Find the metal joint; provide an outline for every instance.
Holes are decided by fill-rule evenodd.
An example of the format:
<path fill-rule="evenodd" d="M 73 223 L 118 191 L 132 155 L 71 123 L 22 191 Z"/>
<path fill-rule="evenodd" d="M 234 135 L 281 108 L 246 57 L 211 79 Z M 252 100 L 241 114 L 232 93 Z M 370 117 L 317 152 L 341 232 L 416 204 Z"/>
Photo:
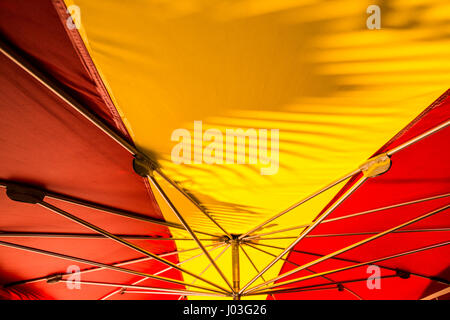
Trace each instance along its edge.
<path fill-rule="evenodd" d="M 411 275 L 409 272 L 401 270 L 396 270 L 396 275 L 402 279 L 406 279 L 410 278 L 410 274 Z"/>
<path fill-rule="evenodd" d="M 62 274 L 58 274 L 51 276 L 47 278 L 46 282 L 50 284 L 52 284 L 57 283 L 61 281 L 63 276 Z"/>
<path fill-rule="evenodd" d="M 377 176 L 382 174 L 386 172 L 390 169 L 391 165 L 391 160 L 389 156 L 385 153 L 384 153 L 372 158 L 371 158 L 364 163 L 359 167 L 363 173 L 365 177 L 369 178 Z"/>
<path fill-rule="evenodd" d="M 32 186 L 25 185 L 16 183 L 6 183 L 6 193 L 9 198 L 14 201 L 33 204 L 41 203 L 44 199 L 46 195 L 44 191 Z"/>
<path fill-rule="evenodd" d="M 153 170 L 154 172 L 157 168 L 156 164 L 148 158 L 141 155 L 136 155 L 133 159 L 133 168 L 135 172 L 136 173 L 140 176 L 145 178 L 148 176 L 153 176 Z"/>

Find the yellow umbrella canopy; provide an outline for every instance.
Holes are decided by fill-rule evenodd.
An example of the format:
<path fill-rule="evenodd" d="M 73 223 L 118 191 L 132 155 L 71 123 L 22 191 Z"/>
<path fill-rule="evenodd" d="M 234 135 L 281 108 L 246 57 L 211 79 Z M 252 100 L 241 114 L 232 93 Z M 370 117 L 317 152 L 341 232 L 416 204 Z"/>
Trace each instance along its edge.
<path fill-rule="evenodd" d="M 165 0 L 145 1 L 65 0 L 66 6 L 76 5 L 80 8 L 81 36 L 136 146 L 158 162 L 163 172 L 200 203 L 220 228 L 178 191 L 157 175 L 156 179 L 192 228 L 218 234 L 243 234 L 331 182 L 351 172 L 411 121 L 446 89 L 450 76 L 450 41 L 447 26 L 450 6 L 446 0 L 399 0 L 380 3 L 381 29 L 369 29 L 366 23 L 371 14 L 367 9 L 374 1 L 262 0 L 222 1 L 211 0 L 173 1 Z M 239 129 L 259 137 L 267 130 L 268 154 L 261 155 L 261 143 L 252 146 L 250 136 L 244 143 L 245 163 L 237 164 L 237 147 L 233 152 L 236 161 L 226 163 L 226 152 L 214 154 L 219 163 L 206 164 L 213 139 L 206 132 L 221 132 L 223 141 L 215 137 L 216 147 L 226 147 L 226 131 Z M 342 183 L 263 227 L 264 232 L 310 223 L 341 188 Z M 256 275 L 255 267 L 241 253 L 241 280 L 244 284 Z M 263 267 L 274 257 L 249 248 L 248 252 L 256 266 Z M 185 264 L 187 268 L 201 274 L 209 262 L 204 256 Z M 179 222 L 157 191 L 153 190 L 166 220 Z M 231 278 L 231 251 L 227 250 L 218 260 L 226 276 Z M 190 149 L 183 148 L 186 163 L 175 163 L 172 155 L 183 140 Z M 224 285 L 216 270 L 209 268 L 203 275 Z M 283 262 L 279 261 L 265 275 L 268 279 L 277 276 Z M 179 249 L 193 247 L 188 241 L 176 241 Z M 291 241 L 279 238 L 277 245 L 285 248 Z M 297 236 L 299 229 L 283 233 L 283 236 Z M 174 236 L 187 236 L 178 230 L 171 229 Z M 255 163 L 249 163 L 252 152 L 257 154 Z M 216 256 L 224 249 L 216 249 L 211 255 Z"/>

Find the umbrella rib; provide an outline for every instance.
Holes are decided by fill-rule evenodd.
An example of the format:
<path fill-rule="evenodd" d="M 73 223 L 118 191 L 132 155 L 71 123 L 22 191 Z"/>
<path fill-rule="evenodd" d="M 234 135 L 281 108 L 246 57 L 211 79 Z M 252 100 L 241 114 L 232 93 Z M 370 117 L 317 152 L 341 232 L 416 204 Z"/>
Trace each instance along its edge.
<path fill-rule="evenodd" d="M 450 196 L 450 193 L 443 194 L 434 196 L 401 203 L 383 207 L 378 208 L 356 213 L 328 219 L 323 220 L 321 224 L 326 223 L 345 219 L 363 215 L 385 210 L 391 209 L 399 207 L 423 202 L 442 198 Z M 250 236 L 245 237 L 246 240 L 258 238 L 262 236 L 271 235 L 276 233 L 280 233 L 294 230 L 298 229 L 305 228 L 312 224 L 305 224 L 294 227 L 288 228 L 265 233 L 257 234 Z"/>
<path fill-rule="evenodd" d="M 105 230 L 86 221 L 67 212 L 44 201 L 37 203 L 37 204 L 47 209 L 68 219 L 78 223 L 109 238 L 130 248 L 136 251 L 151 257 L 158 261 L 174 268 L 180 271 L 190 275 L 194 277 L 199 277 L 191 272 L 182 268 L 171 262 L 163 258 L 159 257 L 153 253 L 138 246 L 121 238 L 116 236 Z M 206 279 L 200 277 L 199 279 L 222 290 L 226 292 L 226 290 L 220 286 Z"/>
<path fill-rule="evenodd" d="M 46 275 L 46 276 L 23 280 L 18 281 L 9 283 L 3 285 L 3 287 L 11 287 L 13 286 L 49 280 L 49 278 L 53 278 L 55 276 L 50 276 Z M 131 264 L 152 260 L 155 260 L 151 257 L 146 256 L 140 258 L 128 260 L 112 264 L 112 266 L 116 266 L 119 267 Z M 194 248 L 174 251 L 161 254 L 158 254 L 159 257 L 165 257 L 185 252 L 200 250 L 196 247 Z M 84 274 L 102 270 L 106 269 L 103 267 L 96 267 L 80 270 L 79 274 Z M 73 273 L 62 273 L 57 275 L 65 276 Z M 214 246 L 216 244 L 211 244 L 204 247 Z"/>
<path fill-rule="evenodd" d="M 220 297 L 220 295 L 210 295 L 206 293 L 196 292 L 191 291 L 191 292 L 187 291 L 183 292 L 179 292 L 171 291 L 173 292 L 165 291 L 149 291 L 129 290 L 122 290 L 124 291 L 120 293 L 123 294 L 142 294 L 163 295 L 178 295 L 181 293 L 185 296 L 197 296 L 216 297 Z M 142 290 L 147 288 L 141 288 L 141 290 Z M 99 300 L 103 300 L 103 297 L 102 299 Z M 152 289 L 147 289 L 150 290 Z M 224 296 L 226 295 L 221 295 Z"/>
<path fill-rule="evenodd" d="M 30 238 L 65 238 L 88 239 L 103 239 L 108 238 L 100 234 L 73 233 L 58 233 L 48 232 L 50 233 L 30 232 L 10 231 L 4 232 L 0 231 L 0 237 Z M 115 236 L 125 239 L 141 240 L 160 241 L 194 241 L 190 238 L 175 238 L 155 237 L 143 235 L 119 234 L 115 234 Z M 202 241 L 213 241 L 217 242 L 217 239 L 211 239 L 203 238 Z"/>
<path fill-rule="evenodd" d="M 228 280 L 225 275 L 205 248 L 187 222 L 179 212 L 161 187 L 153 176 L 147 176 L 153 185 L 158 191 L 167 204 L 171 209 L 178 219 L 198 245 L 205 254 L 208 259 L 225 282 L 228 285 L 232 292 L 234 292 L 233 287 Z"/>
<path fill-rule="evenodd" d="M 255 232 L 260 229 L 267 224 L 288 212 L 332 187 L 362 171 L 363 169 L 359 168 L 354 171 L 350 173 L 335 181 L 304 199 L 285 210 L 281 212 L 254 228 L 240 236 L 240 240 L 241 239 Z M 408 147 L 445 128 L 450 125 L 450 120 L 448 120 L 415 137 L 400 145 L 386 152 L 386 155 L 390 157 L 394 154 Z"/>
<path fill-rule="evenodd" d="M 252 266 L 255 270 L 258 275 L 260 271 L 259 270 L 252 260 L 249 255 L 244 248 L 245 247 L 241 244 L 240 243 L 240 247 L 246 257 Z M 266 281 L 264 277 L 262 275 L 261 278 L 264 281 Z M 276 298 L 272 295 L 271 295 L 274 300 Z"/>
<path fill-rule="evenodd" d="M 299 206 L 308 201 L 314 198 L 324 192 L 344 181 L 357 174 L 362 171 L 359 167 L 358 169 L 352 172 L 347 174 L 340 178 L 332 182 L 326 186 L 317 191 L 298 202 L 288 208 L 284 210 L 272 217 L 255 227 L 240 236 L 239 239 L 242 239 L 250 235 L 259 230 L 266 225 Z"/>
<path fill-rule="evenodd" d="M 129 218 L 143 221 L 155 224 L 178 229 L 185 231 L 184 227 L 182 225 L 153 218 L 135 213 L 120 209 L 113 208 L 91 202 L 90 201 L 82 200 L 52 192 L 46 191 L 46 197 L 47 197 L 79 205 L 89 208 L 112 214 Z M 214 237 L 217 237 L 217 235 L 195 230 L 198 233 Z"/>
<path fill-rule="evenodd" d="M 450 241 L 440 243 L 411 250 L 406 251 L 389 256 L 384 257 L 371 260 L 372 261 L 358 263 L 350 266 L 340 268 L 322 272 L 315 275 L 307 276 L 295 279 L 274 285 L 269 288 L 270 289 L 297 282 L 303 281 L 317 277 L 323 275 L 331 274 L 356 268 L 367 265 L 376 265 L 377 262 L 379 262 L 411 254 L 445 246 L 450 245 Z M 398 270 L 409 274 L 423 277 L 434 281 L 438 281 L 448 285 L 450 281 L 433 277 L 423 276 L 413 272 Z M 379 266 L 383 268 L 387 267 Z"/>
<path fill-rule="evenodd" d="M 160 292 L 164 292 L 168 294 L 172 293 L 173 295 L 184 294 L 194 295 L 207 296 L 224 297 L 229 296 L 225 293 L 201 292 L 197 291 L 193 291 L 181 289 L 172 289 L 156 287 L 131 285 L 116 283 L 95 282 L 91 281 L 81 281 L 81 280 L 77 283 L 88 285 L 104 286 L 111 287 L 118 287 L 133 288 L 147 290 L 145 289 L 158 291 Z M 59 281 L 62 282 L 69 283 L 73 281 L 64 279 Z"/>
<path fill-rule="evenodd" d="M 257 274 L 260 272 L 259 270 L 254 263 L 247 252 L 244 250 L 244 246 L 241 244 L 240 243 L 240 247 L 244 253 L 244 254 L 247 258 L 255 270 Z M 272 294 L 267 294 L 270 295 L 275 301 L 276 299 L 276 297 Z M 261 278 L 264 281 L 266 281 L 264 277 L 262 275 Z"/>
<path fill-rule="evenodd" d="M 55 82 L 50 79 L 36 68 L 28 61 L 16 52 L 2 41 L 0 41 L 0 52 L 19 67 L 31 76 L 46 88 L 69 106 L 85 117 L 90 122 L 111 138 L 127 151 L 132 154 L 138 154 L 139 152 L 136 148 L 113 130 L 95 115 L 68 94 Z"/>
<path fill-rule="evenodd" d="M 296 268 L 285 273 L 275 278 L 268 281 L 270 283 L 277 281 L 304 269 L 324 261 L 328 259 L 343 253 L 377 239 L 394 231 L 414 223 L 446 210 L 450 207 L 450 205 L 446 205 L 436 210 L 430 212 L 389 229 L 379 233 L 375 235 L 360 241 L 339 250 L 333 252 L 311 262 L 305 264 L 300 267 Z M 263 285 L 258 285 L 249 290 L 248 292 L 256 290 Z M 279 286 L 278 284 L 274 286 Z M 288 283 L 289 281 L 285 282 Z"/>
<path fill-rule="evenodd" d="M 265 250 L 258 248 L 247 243 L 246 244 L 254 249 L 262 252 L 267 254 L 271 256 L 277 256 Z M 361 297 L 351 290 L 344 286 L 342 286 L 344 289 L 345 290 L 356 296 L 359 300 L 363 300 Z M 299 265 L 287 259 L 282 258 L 281 260 L 282 260 L 295 266 L 298 267 Z M 316 272 L 308 268 L 304 269 L 311 273 L 316 274 Z M 325 276 L 320 276 L 323 278 L 328 281 L 329 281 L 333 282 L 334 281 Z M 262 281 L 265 281 L 263 277 L 260 277 L 264 280 Z"/>
<path fill-rule="evenodd" d="M 279 258 L 288 252 L 316 226 L 323 220 L 324 220 L 332 210 L 344 200 L 357 188 L 366 180 L 370 177 L 372 177 L 371 175 L 367 176 L 365 175 L 357 182 L 334 204 L 317 220 L 312 224 L 287 248 L 275 259 L 267 266 L 261 271 L 259 275 L 254 278 L 242 288 L 239 294 L 242 294 L 254 281 L 277 261 L 279 260 Z M 384 157 L 388 158 L 397 152 L 402 150 L 412 145 L 417 142 L 422 140 L 431 135 L 445 128 L 450 124 L 450 120 L 437 126 L 414 138 L 409 140 L 401 145 L 386 152 Z M 364 170 L 361 166 L 357 172 L 360 172 Z M 374 165 L 369 162 L 365 163 L 370 166 Z M 255 287 L 250 290 L 253 290 L 257 287 Z M 373 236 L 377 238 L 377 235 Z M 293 271 L 287 272 L 289 273 Z"/>
<path fill-rule="evenodd" d="M 321 234 L 307 235 L 306 238 L 310 238 L 331 237 L 347 236 L 370 235 L 377 234 L 381 231 L 376 231 L 378 232 L 360 232 L 352 233 L 330 234 Z M 450 231 L 450 228 L 432 228 L 430 229 L 418 229 L 402 230 L 398 230 L 392 233 L 411 233 L 434 232 L 443 232 Z M 276 240 L 291 239 L 295 239 L 298 237 L 292 236 L 287 236 L 285 237 L 265 237 L 251 238 L 254 240 Z"/>
<path fill-rule="evenodd" d="M 214 259 L 214 261 L 217 261 L 227 250 L 227 249 L 232 245 L 228 244 L 227 245 Z M 202 275 L 211 267 L 212 263 L 210 263 L 198 274 Z M 198 279 L 194 279 L 191 283 L 192 286 L 196 281 Z M 186 287 L 187 287 L 191 286 L 187 284 Z M 180 296 L 181 299 L 184 296 Z"/>
<path fill-rule="evenodd" d="M 134 146 L 112 129 L 100 118 L 96 116 L 62 89 L 57 83 L 51 80 L 36 68 L 28 61 L 16 52 L 2 41 L 0 41 L 0 50 L 9 60 L 13 62 L 55 95 L 93 124 L 127 151 L 131 154 L 148 160 L 153 163 L 145 154 L 141 152 Z M 191 202 L 217 226 L 227 235 L 231 235 L 209 214 L 208 214 L 200 204 L 183 190 L 173 181 L 158 169 L 157 172 L 168 182 L 186 197 Z"/>
<path fill-rule="evenodd" d="M 51 191 L 40 189 L 45 193 L 45 197 L 62 201 L 67 203 L 79 205 L 88 208 L 98 210 L 103 212 L 137 220 L 143 221 L 154 224 L 163 226 L 170 227 L 186 231 L 183 226 L 179 224 L 158 219 L 147 216 L 129 211 L 121 209 L 111 207 L 100 204 L 90 201 L 80 199 L 70 196 L 65 195 Z M 21 185 L 21 184 L 13 181 L 5 180 L 0 179 L 0 186 L 6 187 L 10 184 Z M 195 232 L 213 237 L 217 237 L 217 235 L 212 234 L 195 230 Z"/>
<path fill-rule="evenodd" d="M 308 292 L 317 291 L 332 290 L 336 290 L 337 288 L 337 286 L 333 286 L 329 287 L 325 287 L 317 288 L 306 289 L 295 291 L 296 292 Z M 282 294 L 285 292 L 277 292 L 274 290 L 270 290 L 272 291 L 258 291 L 252 292 L 248 294 L 245 294 L 245 296 L 255 296 L 260 295 L 275 294 L 279 293 Z"/>
<path fill-rule="evenodd" d="M 414 144 L 437 132 L 445 128 L 450 125 L 450 120 L 448 120 L 436 126 L 417 136 L 394 148 L 393 148 L 386 152 L 387 155 L 390 156 Z"/>
<path fill-rule="evenodd" d="M 287 293 L 301 291 L 305 289 L 319 288 L 322 287 L 331 285 L 335 285 L 337 286 L 333 288 L 338 288 L 344 283 L 353 283 L 358 282 L 367 281 L 367 278 L 361 278 L 357 279 L 354 279 L 338 281 L 332 281 L 331 279 L 331 283 L 323 283 L 300 287 L 295 287 L 283 289 L 269 290 L 263 291 L 259 291 L 248 294 L 249 296 L 255 294 L 266 294 Z M 377 277 L 377 279 L 380 279 L 395 278 L 400 276 L 396 274 L 394 275 L 389 275 Z M 361 299 L 358 295 L 354 294 L 360 299 Z M 354 293 L 350 291 L 349 289 L 349 292 Z M 346 289 L 343 287 L 342 285 L 343 289 Z"/>
<path fill-rule="evenodd" d="M 446 288 L 438 291 L 421 299 L 422 300 L 431 300 L 435 299 L 438 300 L 438 298 L 449 293 L 450 293 L 450 286 Z"/>
<path fill-rule="evenodd" d="M 118 293 L 123 293 L 126 291 L 125 288 L 120 288 L 115 290 L 101 298 L 98 300 L 105 300 Z M 177 263 L 177 265 L 181 265 L 205 254 L 201 251 L 200 253 L 196 255 L 184 260 Z M 163 273 L 172 269 L 172 267 L 168 267 L 164 269 L 154 273 L 154 275 L 159 275 Z M 136 285 L 149 279 L 145 277 L 133 282 L 132 285 Z M 210 249 L 209 251 L 211 252 L 216 249 L 225 245 L 224 243 L 217 245 Z"/>
<path fill-rule="evenodd" d="M 231 238 L 231 234 L 226 231 L 204 208 L 205 207 L 201 206 L 199 202 L 183 190 L 178 184 L 173 181 L 159 169 L 154 170 L 167 182 L 171 185 L 179 192 L 185 197 L 193 204 L 210 220 L 226 235 L 230 238 Z"/>
<path fill-rule="evenodd" d="M 149 274 L 129 269 L 124 268 L 117 266 L 110 265 L 99 262 L 77 257 L 67 255 L 54 252 L 31 247 L 21 245 L 2 241 L 0 241 L 0 245 L 3 246 L 17 249 L 40 254 L 63 259 L 67 260 L 74 261 L 99 267 L 113 270 L 130 274 L 142 276 L 170 283 L 182 285 L 187 285 L 184 282 L 172 279 L 156 276 Z M 48 281 L 55 280 L 55 282 L 62 280 L 62 275 L 56 275 L 47 279 Z M 222 293 L 222 292 L 201 286 L 196 286 L 197 288 L 205 290 L 209 290 L 218 293 Z"/>
<path fill-rule="evenodd" d="M 377 264 L 373 264 L 381 268 L 393 271 L 400 271 L 408 273 L 415 276 L 434 281 L 439 282 L 444 284 L 448 284 L 448 281 L 444 279 L 436 277 L 432 277 L 428 276 L 422 274 L 409 271 L 405 271 L 397 268 L 394 268 Z M 337 256 L 336 256 L 331 258 L 330 259 L 359 264 L 363 262 L 351 259 L 342 258 Z M 293 249 L 292 252 L 300 253 L 302 254 L 322 257 L 325 255 L 305 251 L 301 251 Z M 284 250 L 282 249 L 284 248 L 271 245 L 263 244 L 259 243 L 251 242 L 253 245 L 260 246 L 269 247 L 281 250 Z"/>
<path fill-rule="evenodd" d="M 279 260 L 287 253 L 292 249 L 308 234 L 318 225 L 331 213 L 343 202 L 356 190 L 367 180 L 367 177 L 363 177 L 355 183 L 351 188 L 330 207 L 310 226 L 302 233 L 281 253 L 274 259 L 256 276 L 243 287 L 239 293 L 241 294 L 263 274 Z"/>
<path fill-rule="evenodd" d="M 118 134 L 96 116 L 78 103 L 60 88 L 57 84 L 53 82 L 37 70 L 28 62 L 17 54 L 8 46 L 4 43 L 0 41 L 0 51 L 9 59 L 30 75 L 62 100 L 81 114 L 87 119 L 129 152 L 134 155 L 144 155 L 135 147 Z M 450 125 L 450 121 L 446 121 L 441 124 L 402 144 L 386 152 L 388 157 L 408 147 L 445 128 Z M 208 257 L 229 286 L 229 282 L 204 249 L 203 245 L 197 240 L 198 244 Z M 241 293 L 247 288 L 269 268 L 277 261 L 273 261 L 269 266 L 265 267 L 260 274 L 243 288 L 239 293 Z M 297 239 L 295 244 L 291 244 L 292 247 L 306 235 L 316 224 L 314 223 Z M 209 214 L 201 210 L 218 226 L 222 229 Z M 195 204 L 197 203 L 179 188 L 177 188 Z M 282 256 L 291 249 L 288 247 L 281 255 Z M 192 230 L 190 230 L 191 235 L 196 239 L 196 237 Z M 163 178 L 170 182 L 172 181 L 163 175 Z M 202 280 L 208 282 L 207 280 L 201 279 Z"/>

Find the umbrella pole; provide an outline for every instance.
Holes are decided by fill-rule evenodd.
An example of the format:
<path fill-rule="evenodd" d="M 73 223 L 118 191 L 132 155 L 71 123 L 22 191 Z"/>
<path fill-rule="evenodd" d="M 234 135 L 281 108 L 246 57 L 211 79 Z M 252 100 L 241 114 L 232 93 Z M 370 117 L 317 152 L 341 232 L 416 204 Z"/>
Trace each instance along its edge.
<path fill-rule="evenodd" d="M 240 272 L 239 253 L 240 241 L 237 236 L 233 236 L 233 237 L 230 241 L 232 251 L 232 271 L 233 291 L 238 294 L 233 295 L 233 300 L 240 300 L 240 296 L 238 293 L 240 288 Z"/>

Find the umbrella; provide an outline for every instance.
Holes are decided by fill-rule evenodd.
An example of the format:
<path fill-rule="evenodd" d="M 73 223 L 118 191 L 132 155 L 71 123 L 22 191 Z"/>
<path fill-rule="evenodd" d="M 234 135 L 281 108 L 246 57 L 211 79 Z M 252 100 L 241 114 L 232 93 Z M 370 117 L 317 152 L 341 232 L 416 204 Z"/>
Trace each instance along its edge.
<path fill-rule="evenodd" d="M 375 31 L 364 26 L 369 2 L 274 1 L 148 2 L 43 0 L 39 1 L 3 1 L 0 5 L 1 124 L 0 217 L 0 296 L 5 299 L 439 299 L 449 295 L 449 152 L 447 146 L 450 122 L 448 80 L 449 48 L 444 26 L 448 8 L 440 1 L 422 1 L 381 8 L 383 28 Z M 418 8 L 427 14 L 416 16 Z"/>

